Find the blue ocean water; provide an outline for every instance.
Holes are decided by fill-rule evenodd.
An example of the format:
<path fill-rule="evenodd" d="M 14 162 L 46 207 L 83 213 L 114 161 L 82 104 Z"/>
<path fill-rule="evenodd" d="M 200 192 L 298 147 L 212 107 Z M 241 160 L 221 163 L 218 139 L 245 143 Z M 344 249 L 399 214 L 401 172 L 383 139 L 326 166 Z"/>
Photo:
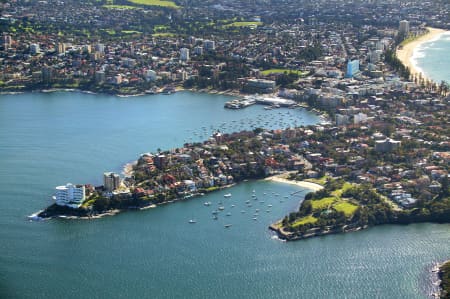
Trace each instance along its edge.
<path fill-rule="evenodd" d="M 426 298 L 433 290 L 430 273 L 433 264 L 450 257 L 450 225 L 424 224 L 404 226 L 382 226 L 351 234 L 336 235 L 289 243 L 279 242 L 267 228 L 270 223 L 297 209 L 307 190 L 294 186 L 264 181 L 250 181 L 227 190 L 145 211 L 129 212 L 96 220 L 57 220 L 30 222 L 26 216 L 50 204 L 54 186 L 70 182 L 100 184 L 103 171 L 121 171 L 123 164 L 136 159 L 141 152 L 178 147 L 187 140 L 202 140 L 214 130 L 230 131 L 263 125 L 274 128 L 298 124 L 312 124 L 319 120 L 315 115 L 303 110 L 282 109 L 267 111 L 258 106 L 236 111 L 224 110 L 223 105 L 229 97 L 185 92 L 167 96 L 162 95 L 125 98 L 77 93 L 37 93 L 0 96 L 0 249 L 0 298 Z M 226 207 L 217 220 L 213 220 L 211 212 L 220 202 Z M 204 207 L 204 201 L 212 201 L 211 207 Z M 229 192 L 233 195 L 228 200 L 222 196 Z M 250 198 L 255 189 L 258 200 Z M 246 199 L 252 202 L 251 208 L 245 204 Z M 196 224 L 187 223 L 192 218 L 196 219 Z"/>
<path fill-rule="evenodd" d="M 439 38 L 422 44 L 414 52 L 413 57 L 413 61 L 420 70 L 424 72 L 425 77 L 429 78 L 435 82 L 439 83 L 442 81 L 450 82 L 450 32 L 447 32 L 439 36 Z"/>

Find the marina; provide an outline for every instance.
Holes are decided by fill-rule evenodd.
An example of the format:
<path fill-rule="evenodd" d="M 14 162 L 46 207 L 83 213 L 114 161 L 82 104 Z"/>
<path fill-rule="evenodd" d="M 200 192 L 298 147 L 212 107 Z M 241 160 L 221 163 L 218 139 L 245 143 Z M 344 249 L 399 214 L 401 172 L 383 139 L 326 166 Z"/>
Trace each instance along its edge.
<path fill-rule="evenodd" d="M 256 104 L 266 105 L 265 110 L 270 110 L 275 108 L 286 107 L 293 107 L 298 104 L 295 101 L 274 96 L 249 95 L 242 98 L 232 100 L 225 103 L 224 107 L 230 109 L 242 109 L 250 106 Z"/>

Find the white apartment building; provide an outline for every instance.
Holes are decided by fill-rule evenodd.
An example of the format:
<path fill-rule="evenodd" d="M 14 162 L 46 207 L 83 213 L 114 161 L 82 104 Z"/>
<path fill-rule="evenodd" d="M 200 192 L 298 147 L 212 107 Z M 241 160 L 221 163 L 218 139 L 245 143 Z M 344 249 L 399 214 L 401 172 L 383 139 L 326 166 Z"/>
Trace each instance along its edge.
<path fill-rule="evenodd" d="M 85 185 L 74 185 L 69 183 L 64 186 L 57 186 L 55 195 L 56 203 L 57 205 L 70 207 L 71 208 L 79 208 L 85 199 Z"/>

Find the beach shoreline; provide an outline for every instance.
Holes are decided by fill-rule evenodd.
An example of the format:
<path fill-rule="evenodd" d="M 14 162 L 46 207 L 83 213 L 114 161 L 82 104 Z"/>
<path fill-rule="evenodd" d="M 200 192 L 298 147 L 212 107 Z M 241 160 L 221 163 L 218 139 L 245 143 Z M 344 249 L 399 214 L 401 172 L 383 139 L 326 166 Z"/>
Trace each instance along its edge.
<path fill-rule="evenodd" d="M 284 173 L 277 175 L 271 176 L 264 179 L 264 180 L 271 181 L 288 184 L 295 185 L 304 188 L 306 188 L 314 192 L 318 191 L 323 189 L 324 187 L 318 184 L 310 182 L 304 181 L 298 181 L 287 179 L 287 176 L 291 173 L 289 172 L 285 173 Z"/>
<path fill-rule="evenodd" d="M 437 39 L 443 34 L 447 32 L 446 30 L 437 28 L 427 27 L 427 33 L 418 37 L 402 46 L 397 48 L 396 53 L 397 58 L 400 60 L 405 67 L 409 68 L 411 75 L 415 75 L 417 78 L 421 74 L 422 78 L 426 78 L 426 76 L 421 69 L 417 67 L 413 61 L 414 54 L 415 50 L 419 47 L 424 43 L 432 41 Z"/>

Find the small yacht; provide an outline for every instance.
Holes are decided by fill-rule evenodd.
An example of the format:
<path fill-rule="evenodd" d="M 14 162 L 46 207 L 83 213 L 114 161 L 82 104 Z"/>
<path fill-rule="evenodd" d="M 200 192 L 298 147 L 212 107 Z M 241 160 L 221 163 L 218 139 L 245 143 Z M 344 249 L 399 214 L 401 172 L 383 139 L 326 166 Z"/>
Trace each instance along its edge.
<path fill-rule="evenodd" d="M 228 193 L 223 195 L 225 196 L 223 197 L 228 198 L 232 196 L 231 193 Z"/>
<path fill-rule="evenodd" d="M 231 227 L 233 225 L 231 224 L 225 224 L 224 227 L 227 228 Z"/>
<path fill-rule="evenodd" d="M 192 219 L 191 220 L 190 218 L 189 223 L 192 224 L 196 223 L 196 220 Z"/>
<path fill-rule="evenodd" d="M 205 201 L 204 206 L 210 206 L 211 204 L 211 202 L 206 202 Z"/>
<path fill-rule="evenodd" d="M 222 206 L 221 205 L 218 209 L 222 211 L 223 210 L 226 208 Z"/>

